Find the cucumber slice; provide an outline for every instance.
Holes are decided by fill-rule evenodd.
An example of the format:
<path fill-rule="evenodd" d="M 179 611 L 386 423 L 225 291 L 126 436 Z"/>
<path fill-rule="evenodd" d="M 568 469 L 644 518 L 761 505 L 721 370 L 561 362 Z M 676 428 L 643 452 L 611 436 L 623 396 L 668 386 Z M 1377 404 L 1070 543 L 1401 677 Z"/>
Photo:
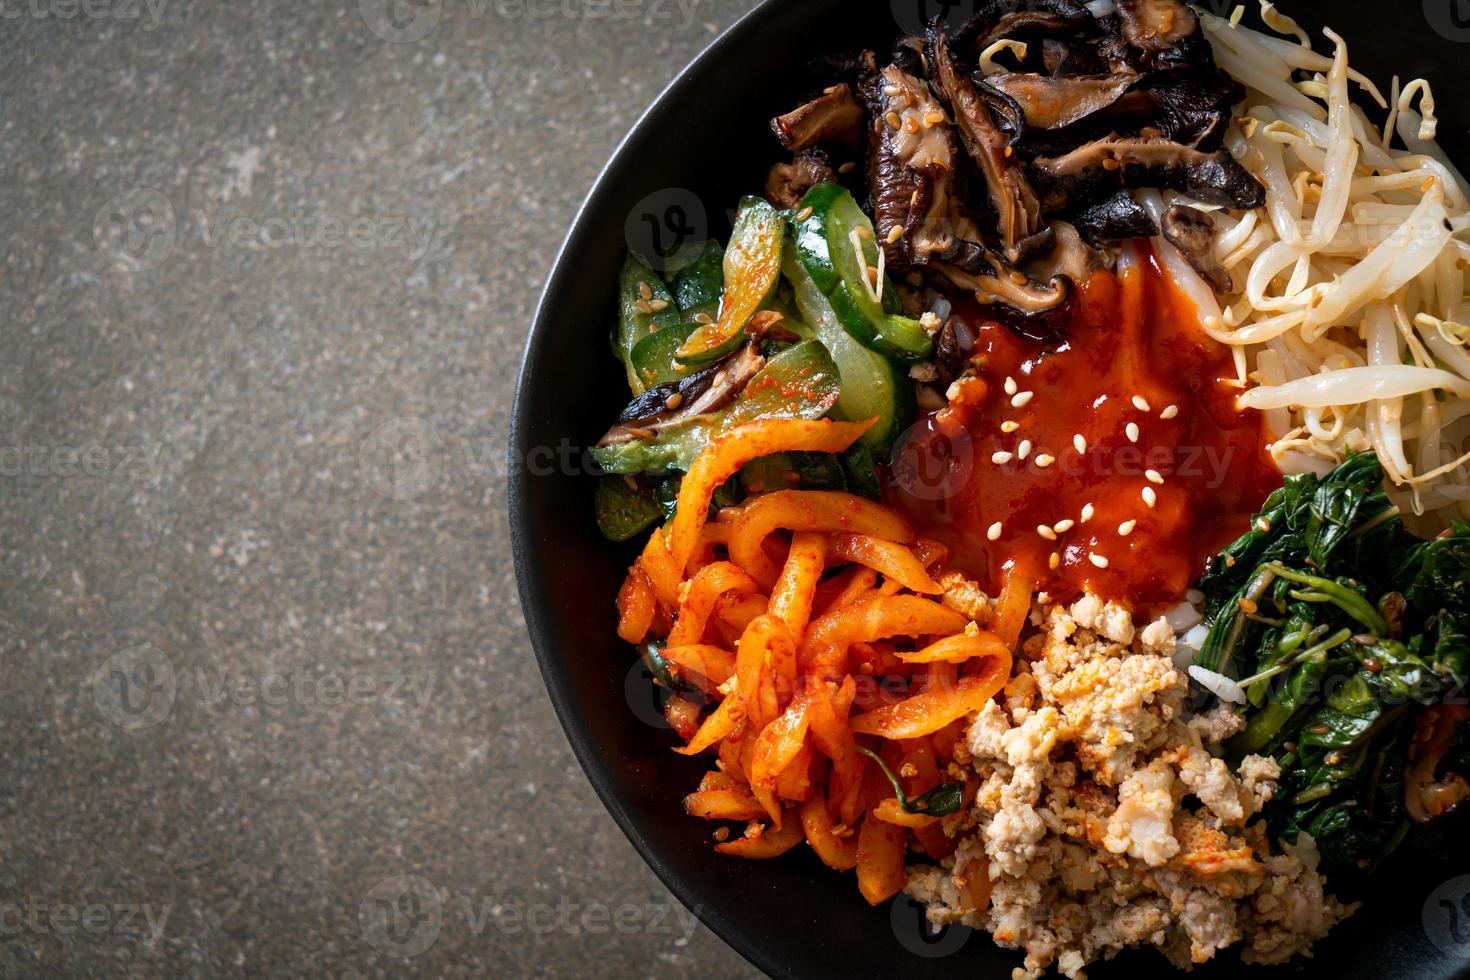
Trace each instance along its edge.
<path fill-rule="evenodd" d="M 905 363 L 920 360 L 932 355 L 933 343 L 918 321 L 902 315 L 896 289 L 889 277 L 884 277 L 881 296 L 875 296 L 869 270 L 877 267 L 879 252 L 872 223 L 847 190 L 835 184 L 819 184 L 808 191 L 796 213 L 805 216 L 796 222 L 793 238 L 799 258 L 819 290 L 827 297 L 839 321 L 862 345 Z"/>
<path fill-rule="evenodd" d="M 905 374 L 886 358 L 858 343 L 839 321 L 832 307 L 794 250 L 790 250 L 783 262 L 782 271 L 795 288 L 795 299 L 805 321 L 812 326 L 818 339 L 829 353 L 841 378 L 841 390 L 834 409 L 845 419 L 859 421 L 876 416 L 878 420 L 863 436 L 861 443 L 881 459 L 886 459 L 886 454 L 894 439 L 911 418 L 914 410 L 913 386 Z"/>
<path fill-rule="evenodd" d="M 774 357 L 748 383 L 720 420 L 719 429 L 723 430 L 742 423 L 767 418 L 819 418 L 832 408 L 840 396 L 840 380 L 838 368 L 823 345 L 815 340 L 798 343 Z"/>
<path fill-rule="evenodd" d="M 707 313 L 712 319 L 717 315 L 724 276 L 723 271 L 723 249 L 717 241 L 708 240 L 694 261 L 679 271 L 672 279 L 671 288 L 683 319 L 690 322 L 700 313 Z"/>
<path fill-rule="evenodd" d="M 872 453 L 867 447 L 860 443 L 850 447 L 842 456 L 843 467 L 845 471 L 848 485 L 852 492 L 876 501 L 881 499 L 881 486 Z"/>
<path fill-rule="evenodd" d="M 595 514 L 600 531 L 609 540 L 621 542 L 630 539 L 660 519 L 662 510 L 652 490 L 641 485 L 631 487 L 624 476 L 604 476 L 599 481 L 595 495 Z"/>
<path fill-rule="evenodd" d="M 768 202 L 758 198 L 747 198 L 742 201 L 729 244 L 722 261 L 723 283 L 718 320 L 694 332 L 675 354 L 680 362 L 689 365 L 703 365 L 729 354 L 740 344 L 747 321 L 770 299 L 779 282 L 784 226 L 784 219 Z"/>
<path fill-rule="evenodd" d="M 831 453 L 808 452 L 784 452 L 758 458 L 745 465 L 739 472 L 739 479 L 747 495 L 753 495 L 788 489 L 825 490 L 847 491 L 848 484 L 840 457 Z"/>
<path fill-rule="evenodd" d="M 635 396 L 643 393 L 648 386 L 639 379 L 630 356 L 637 343 L 656 331 L 679 323 L 680 315 L 671 293 L 661 278 L 639 254 L 629 251 L 621 270 L 619 280 L 618 321 L 612 336 L 614 354 L 624 363 L 630 388 Z"/>
<path fill-rule="evenodd" d="M 638 341 L 631 352 L 630 365 L 646 389 L 665 382 L 679 380 L 691 374 L 690 369 L 679 370 L 674 358 L 675 352 L 701 324 L 695 323 L 680 323 L 660 329 Z"/>
<path fill-rule="evenodd" d="M 745 422 L 769 418 L 820 418 L 833 408 L 839 397 L 839 371 L 821 343 L 807 340 L 780 353 L 755 374 L 731 404 L 719 413 L 688 418 L 665 427 L 655 438 L 593 448 L 590 455 L 605 472 L 617 474 L 636 473 L 662 474 L 686 470 L 713 435 Z"/>

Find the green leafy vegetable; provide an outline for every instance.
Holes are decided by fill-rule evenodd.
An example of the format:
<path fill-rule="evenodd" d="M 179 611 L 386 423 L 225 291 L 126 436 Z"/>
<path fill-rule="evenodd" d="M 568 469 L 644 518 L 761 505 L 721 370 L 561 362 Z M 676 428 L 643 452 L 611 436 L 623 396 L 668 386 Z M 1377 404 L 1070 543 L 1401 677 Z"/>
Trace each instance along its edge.
<path fill-rule="evenodd" d="M 1406 817 L 1405 767 L 1417 715 L 1463 688 L 1470 658 L 1470 525 L 1460 524 L 1435 541 L 1419 541 L 1408 534 L 1382 487 L 1383 471 L 1373 454 L 1358 454 L 1324 476 L 1292 475 L 1267 500 L 1248 532 L 1216 555 L 1198 586 L 1205 593 L 1208 634 L 1195 663 L 1234 678 L 1245 691 L 1245 728 L 1226 745 L 1232 761 L 1249 754 L 1274 755 L 1283 767 L 1281 790 L 1265 810 L 1273 830 L 1291 840 L 1304 830 L 1316 839 L 1328 869 L 1370 870 L 1402 844 L 1430 837 Z M 1470 750 L 1450 763 L 1470 775 Z"/>

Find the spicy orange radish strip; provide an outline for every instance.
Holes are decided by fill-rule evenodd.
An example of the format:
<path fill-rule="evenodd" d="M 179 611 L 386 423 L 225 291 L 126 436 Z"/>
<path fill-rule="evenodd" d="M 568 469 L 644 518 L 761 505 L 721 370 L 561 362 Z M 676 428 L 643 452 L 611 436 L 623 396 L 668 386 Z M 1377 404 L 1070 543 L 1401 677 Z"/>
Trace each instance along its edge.
<path fill-rule="evenodd" d="M 825 565 L 826 542 L 824 536 L 815 532 L 797 532 L 793 537 L 786 561 L 772 591 L 769 607 L 769 611 L 783 620 L 793 636 L 799 636 L 805 628 L 810 617 L 817 586 Z"/>
<path fill-rule="evenodd" d="M 1023 576 L 1012 574 L 1007 578 L 997 599 L 990 625 L 990 631 L 999 637 L 1010 649 L 1014 649 L 1030 609 L 1034 583 Z"/>
<path fill-rule="evenodd" d="M 635 563 L 630 569 L 619 592 L 616 603 L 619 614 L 617 635 L 626 642 L 633 644 L 641 643 L 648 632 L 654 618 L 657 602 L 652 585 L 640 565 Z"/>
<path fill-rule="evenodd" d="M 849 725 L 854 733 L 877 735 L 886 739 L 915 738 L 935 732 L 957 719 L 982 710 L 987 702 L 1002 688 L 1011 669 L 1011 659 L 1008 654 L 1003 657 L 986 658 L 984 674 L 961 678 L 955 685 L 924 691 L 896 704 L 880 707 L 853 718 Z"/>
<path fill-rule="evenodd" d="M 777 778 L 786 767 L 794 762 L 804 744 L 809 725 L 808 708 L 811 698 L 799 695 L 782 714 L 765 726 L 757 737 L 749 771 L 750 786 L 754 795 L 766 809 L 776 827 L 781 827 L 782 815 L 776 791 Z"/>
<path fill-rule="evenodd" d="M 926 570 L 932 565 L 942 561 L 948 557 L 950 551 L 949 547 L 939 541 L 928 538 L 919 538 L 912 547 L 914 555 Z"/>
<path fill-rule="evenodd" d="M 871 814 L 863 821 L 858 833 L 856 870 L 860 892 L 870 904 L 877 905 L 891 898 L 901 890 L 905 881 L 904 864 L 905 830 Z"/>
<path fill-rule="evenodd" d="M 716 845 L 715 850 L 720 853 L 755 860 L 762 860 L 778 857 L 802 842 L 804 838 L 803 823 L 798 819 L 788 819 L 779 827 L 756 827 L 745 836 Z"/>
<path fill-rule="evenodd" d="M 910 548 L 895 542 L 860 534 L 834 534 L 829 541 L 828 554 L 837 561 L 856 562 L 880 572 L 886 580 L 893 581 L 914 592 L 925 594 L 939 594 L 944 590 L 929 576 L 924 564 Z"/>
<path fill-rule="evenodd" d="M 738 697 L 726 697 L 712 713 L 706 718 L 687 746 L 677 747 L 673 751 L 683 755 L 697 755 L 724 739 L 736 730 L 745 719 L 745 711 Z"/>
<path fill-rule="evenodd" d="M 892 541 L 905 542 L 913 539 L 913 530 L 905 518 L 896 511 L 862 497 L 837 491 L 782 490 L 763 495 L 747 503 L 733 524 L 728 544 L 731 559 L 764 585 L 773 584 L 779 571 L 762 548 L 769 534 L 780 529 L 797 531 L 856 532 Z"/>
<path fill-rule="evenodd" d="M 961 632 L 969 622 L 964 615 L 930 600 L 916 596 L 896 595 L 875 597 L 830 611 L 811 623 L 800 648 L 799 657 L 802 663 L 811 663 L 818 654 L 836 649 L 843 650 L 852 643 L 867 642 L 894 636 L 914 637 L 933 634 L 947 636 Z"/>
<path fill-rule="evenodd" d="M 700 792 L 716 789 L 729 789 L 736 785 L 734 780 L 728 773 L 718 770 L 713 770 L 705 772 L 696 790 Z"/>
<path fill-rule="evenodd" d="M 708 523 L 700 529 L 695 546 L 685 570 L 685 577 L 692 578 L 703 567 L 717 560 L 715 548 L 727 546 L 730 527 L 731 525 L 718 522 Z"/>
<path fill-rule="evenodd" d="M 684 808 L 689 815 L 706 819 L 729 820 L 753 820 L 763 817 L 766 811 L 750 792 L 746 786 L 701 790 L 686 796 L 683 801 Z"/>
<path fill-rule="evenodd" d="M 873 816 L 885 822 L 908 829 L 918 829 L 928 827 L 938 823 L 940 818 L 926 814 L 905 812 L 896 797 L 889 797 L 878 804 L 873 811 Z"/>
<path fill-rule="evenodd" d="M 677 619 L 668 639 L 670 646 L 700 643 L 717 599 L 724 593 L 733 591 L 750 592 L 757 591 L 757 585 L 744 571 L 731 563 L 722 561 L 705 566 L 688 582 L 683 600 L 680 604 Z"/>
<path fill-rule="evenodd" d="M 715 437 L 699 454 L 682 480 L 676 504 L 675 515 L 669 526 L 668 549 L 676 568 L 685 568 L 697 542 L 700 530 L 707 522 L 710 505 L 717 488 L 753 459 L 785 451 L 843 452 L 875 422 L 875 418 L 864 422 L 846 423 L 827 420 L 777 419 L 757 421 L 739 425 Z"/>
<path fill-rule="evenodd" d="M 638 563 L 648 577 L 661 606 L 666 612 L 673 613 L 679 607 L 679 586 L 683 579 L 680 568 L 673 561 L 667 550 L 663 534 L 656 529 L 649 537 Z"/>
<path fill-rule="evenodd" d="M 795 641 L 782 620 L 769 613 L 752 620 L 739 640 L 735 662 L 736 684 L 739 698 L 745 703 L 747 713 L 756 727 L 763 727 L 780 712 L 781 707 L 795 695 L 797 669 Z"/>
<path fill-rule="evenodd" d="M 800 808 L 801 822 L 808 842 L 821 860 L 834 870 L 843 871 L 855 868 L 857 861 L 857 845 L 858 835 L 850 830 L 843 836 L 838 836 L 826 797 L 818 789 Z"/>
<path fill-rule="evenodd" d="M 832 772 L 829 782 L 831 800 L 838 806 L 842 821 L 849 826 L 854 825 L 861 812 L 865 760 L 856 750 L 856 741 L 847 724 L 847 718 L 856 689 L 855 681 L 849 675 L 835 692 L 829 685 L 820 682 L 813 688 L 808 713 L 812 741 L 832 762 Z"/>
<path fill-rule="evenodd" d="M 832 610 L 851 603 L 858 597 L 872 590 L 877 581 L 877 573 L 871 569 L 860 566 L 852 566 L 820 584 L 813 606 L 813 614 L 822 615 Z"/>
<path fill-rule="evenodd" d="M 768 603 L 764 596 L 757 593 L 731 593 L 720 597 L 715 606 L 714 617 L 730 647 L 734 646 L 740 636 L 752 620 L 767 612 Z"/>
<path fill-rule="evenodd" d="M 919 651 L 912 652 L 896 651 L 895 656 L 903 662 L 913 664 L 933 664 L 937 663 L 960 664 L 977 657 L 994 656 L 1010 657 L 1010 648 L 995 634 L 976 630 L 972 633 L 968 631 L 941 639 Z"/>
<path fill-rule="evenodd" d="M 776 777 L 776 795 L 783 800 L 793 802 L 805 802 L 813 791 L 812 770 L 816 757 L 811 745 L 805 743 L 789 764 L 784 767 Z"/>
<path fill-rule="evenodd" d="M 711 687 L 718 687 L 733 675 L 735 667 L 735 656 L 723 648 L 702 644 L 688 644 L 675 646 L 666 646 L 662 652 L 663 659 L 678 668 L 681 677 L 692 674 L 707 680 Z"/>

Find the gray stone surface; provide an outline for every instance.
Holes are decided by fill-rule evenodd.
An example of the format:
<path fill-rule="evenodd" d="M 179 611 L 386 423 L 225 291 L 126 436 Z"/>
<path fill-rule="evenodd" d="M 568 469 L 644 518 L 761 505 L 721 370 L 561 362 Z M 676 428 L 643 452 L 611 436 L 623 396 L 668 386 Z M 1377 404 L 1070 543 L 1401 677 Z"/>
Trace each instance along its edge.
<path fill-rule="evenodd" d="M 502 457 L 515 367 L 539 286 L 573 209 L 621 135 L 662 85 L 748 3 L 453 0 L 239 3 L 172 0 L 5 0 L 0 15 L 0 211 L 6 223 L 0 302 L 0 976 L 752 975 L 751 968 L 674 904 L 629 847 L 586 785 L 545 699 L 525 636 L 509 562 Z M 413 440 L 437 440 L 442 464 L 426 471 Z"/>

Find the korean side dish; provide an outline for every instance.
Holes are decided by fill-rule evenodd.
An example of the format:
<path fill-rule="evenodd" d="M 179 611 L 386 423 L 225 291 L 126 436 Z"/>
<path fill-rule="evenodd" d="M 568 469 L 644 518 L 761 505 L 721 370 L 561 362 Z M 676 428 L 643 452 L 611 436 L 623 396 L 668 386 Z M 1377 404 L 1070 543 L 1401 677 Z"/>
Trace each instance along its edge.
<path fill-rule="evenodd" d="M 597 445 L 596 519 L 607 537 L 639 548 L 616 600 L 618 630 L 662 689 L 676 752 L 704 763 L 683 804 L 729 856 L 770 860 L 805 845 L 875 905 L 906 891 L 936 924 L 960 922 L 1019 952 L 1015 977 L 1084 976 L 1088 964 L 1151 945 L 1182 970 L 1227 955 L 1266 965 L 1310 954 L 1387 864 L 1461 852 L 1470 774 L 1470 453 L 1470 203 L 1464 178 L 1436 144 L 1433 93 L 1422 79 L 1380 88 L 1349 65 L 1347 43 L 1329 29 L 1318 40 L 1265 2 L 1256 28 L 1167 0 L 985 0 L 971 20 L 899 38 L 891 52 L 825 53 L 826 77 L 802 104 L 772 119 L 773 167 L 737 208 L 728 240 L 693 243 L 656 269 L 636 253 L 624 261 L 612 345 L 631 396 Z"/>

